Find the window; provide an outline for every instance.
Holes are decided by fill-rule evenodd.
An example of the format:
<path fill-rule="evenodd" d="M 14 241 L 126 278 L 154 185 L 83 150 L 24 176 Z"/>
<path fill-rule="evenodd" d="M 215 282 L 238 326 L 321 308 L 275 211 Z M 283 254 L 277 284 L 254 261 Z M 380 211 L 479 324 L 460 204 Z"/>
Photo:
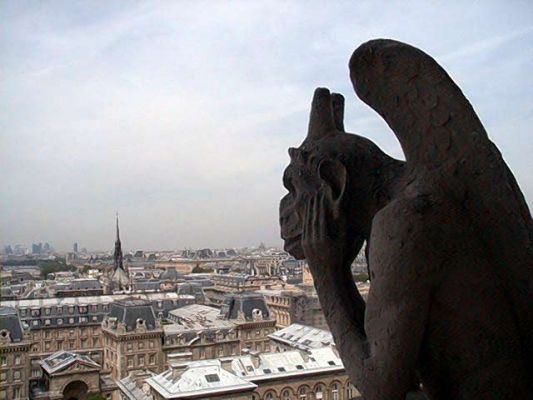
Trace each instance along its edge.
<path fill-rule="evenodd" d="M 138 343 L 139 350 L 140 349 L 144 349 L 144 341 L 143 343 L 142 341 Z"/>
<path fill-rule="evenodd" d="M 13 379 L 16 380 L 20 380 L 21 378 L 21 370 L 14 370 L 13 375 Z"/>
<path fill-rule="evenodd" d="M 128 356 L 127 359 L 127 364 L 128 368 L 132 368 L 133 366 L 133 356 Z"/>
<path fill-rule="evenodd" d="M 273 392 L 270 392 L 265 395 L 265 400 L 273 400 L 274 398 L 273 394 L 271 393 Z"/>
<path fill-rule="evenodd" d="M 339 400 L 338 385 L 337 383 L 333 383 L 332 385 L 331 383 L 331 400 Z"/>
<path fill-rule="evenodd" d="M 59 318 L 57 320 L 57 325 L 62 325 L 63 323 L 63 319 Z"/>
<path fill-rule="evenodd" d="M 155 341 L 151 340 L 149 342 L 149 348 L 154 348 L 154 342 Z"/>
<path fill-rule="evenodd" d="M 149 363 L 150 365 L 154 365 L 155 363 L 155 359 L 156 359 L 155 355 L 150 355 L 149 358 Z"/>
<path fill-rule="evenodd" d="M 17 399 L 21 398 L 21 387 L 14 387 L 13 390 L 13 395 L 14 399 Z"/>
<path fill-rule="evenodd" d="M 278 368 L 279 372 L 286 372 L 286 369 L 284 367 L 280 367 Z"/>
<path fill-rule="evenodd" d="M 298 391 L 298 395 L 300 400 L 304 400 L 307 399 L 307 387 L 300 387 Z"/>
<path fill-rule="evenodd" d="M 208 383 L 220 382 L 220 378 L 219 378 L 218 374 L 207 374 L 209 375 L 205 375 L 205 378 Z"/>
<path fill-rule="evenodd" d="M 0 356 L 0 365 L 5 366 L 7 365 L 7 357 L 5 356 Z"/>
<path fill-rule="evenodd" d="M 315 398 L 318 400 L 322 400 L 324 397 L 324 386 L 322 385 L 318 385 L 315 389 Z"/>
<path fill-rule="evenodd" d="M 289 389 L 285 389 L 284 391 L 283 389 L 281 396 L 282 400 L 291 400 L 291 391 Z"/>
<path fill-rule="evenodd" d="M 144 360 L 144 355 L 140 355 L 139 357 L 138 355 L 139 366 L 144 366 L 145 358 Z"/>
<path fill-rule="evenodd" d="M 7 380 L 7 375 L 6 371 L 2 371 L 1 373 L 0 371 L 0 382 L 3 382 Z"/>
<path fill-rule="evenodd" d="M 0 400 L 6 400 L 7 398 L 7 393 L 6 389 L 0 389 Z"/>
<path fill-rule="evenodd" d="M 334 366 L 332 365 L 336 365 L 334 361 L 328 361 L 328 364 Z"/>
<path fill-rule="evenodd" d="M 253 372 L 254 370 L 252 366 L 248 365 L 247 367 L 246 365 L 246 370 L 249 372 Z"/>
<path fill-rule="evenodd" d="M 127 343 L 127 351 L 132 351 L 133 347 L 132 343 Z"/>
<path fill-rule="evenodd" d="M 263 371 L 265 374 L 269 374 L 272 373 L 271 369 L 265 368 L 267 369 L 263 369 Z"/>
<path fill-rule="evenodd" d="M 303 370 L 305 368 L 301 365 L 296 365 L 296 369 L 301 370 Z"/>

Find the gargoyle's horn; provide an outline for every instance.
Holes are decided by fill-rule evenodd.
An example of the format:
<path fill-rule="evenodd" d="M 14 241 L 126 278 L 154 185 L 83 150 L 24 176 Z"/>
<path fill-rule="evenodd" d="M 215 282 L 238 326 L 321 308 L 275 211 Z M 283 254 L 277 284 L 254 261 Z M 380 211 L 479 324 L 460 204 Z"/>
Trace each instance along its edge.
<path fill-rule="evenodd" d="M 345 99 L 341 94 L 337 93 L 332 93 L 331 96 L 332 106 L 335 126 L 339 131 L 344 132 L 344 109 Z"/>
<path fill-rule="evenodd" d="M 307 138 L 312 139 L 319 139 L 327 135 L 329 135 L 335 132 L 335 124 L 333 114 L 332 97 L 328 89 L 324 88 L 317 88 L 315 91 L 312 103 L 310 117 L 308 133 Z"/>

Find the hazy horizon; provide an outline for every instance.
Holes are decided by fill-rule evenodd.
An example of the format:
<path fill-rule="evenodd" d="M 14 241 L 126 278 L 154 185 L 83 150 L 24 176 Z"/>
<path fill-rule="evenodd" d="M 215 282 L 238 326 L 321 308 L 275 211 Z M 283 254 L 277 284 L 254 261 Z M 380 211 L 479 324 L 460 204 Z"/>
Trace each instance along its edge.
<path fill-rule="evenodd" d="M 58 250 L 69 250 L 76 241 L 82 249 L 113 249 L 116 210 L 120 213 L 121 237 L 125 249 L 230 248 L 264 244 L 279 246 L 278 201 L 284 194 L 281 175 L 288 162 L 287 147 L 299 145 L 306 134 L 310 102 L 315 87 L 324 86 L 346 95 L 346 129 L 370 138 L 392 157 L 403 157 L 395 136 L 379 116 L 356 98 L 350 83 L 347 64 L 353 50 L 364 41 L 379 37 L 393 38 L 415 45 L 433 56 L 443 66 L 467 96 L 518 181 L 531 210 L 533 198 L 533 178 L 531 171 L 533 108 L 533 4 L 527 1 L 474 3 L 434 1 L 381 3 L 367 1 L 354 2 L 213 2 L 113 1 L 103 2 L 65 1 L 4 1 L 0 3 L 0 122 L 2 195 L 0 201 L 0 244 L 49 242 Z"/>

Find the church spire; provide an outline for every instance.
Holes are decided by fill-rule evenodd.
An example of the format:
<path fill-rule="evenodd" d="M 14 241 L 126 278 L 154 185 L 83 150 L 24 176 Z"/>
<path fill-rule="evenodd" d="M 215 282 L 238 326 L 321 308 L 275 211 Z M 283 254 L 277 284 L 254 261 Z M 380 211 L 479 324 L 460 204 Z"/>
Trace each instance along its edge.
<path fill-rule="evenodd" d="M 120 243 L 119 230 L 119 222 L 118 211 L 116 214 L 116 242 Z"/>
<path fill-rule="evenodd" d="M 119 222 L 118 213 L 117 211 L 116 218 L 116 237 L 114 253 L 114 270 L 121 269 L 123 270 L 123 256 L 121 247 L 121 243 L 119 233 Z"/>

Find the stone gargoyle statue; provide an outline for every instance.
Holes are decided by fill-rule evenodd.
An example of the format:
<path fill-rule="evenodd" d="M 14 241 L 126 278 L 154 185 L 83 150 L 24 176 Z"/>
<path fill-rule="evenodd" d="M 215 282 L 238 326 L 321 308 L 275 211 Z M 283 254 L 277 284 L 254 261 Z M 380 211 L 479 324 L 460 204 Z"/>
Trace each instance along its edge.
<path fill-rule="evenodd" d="M 325 316 L 349 376 L 366 400 L 402 400 L 416 392 L 430 399 L 532 399 L 533 343 L 533 222 L 524 198 L 512 174 L 461 90 L 433 58 L 416 48 L 396 41 L 379 39 L 367 42 L 355 50 L 349 62 L 351 80 L 358 97 L 382 116 L 399 140 L 406 158 L 405 162 L 391 158 L 366 138 L 344 132 L 344 97 L 323 88 L 315 90 L 307 136 L 299 148 L 289 148 L 291 161 L 284 174 L 283 181 L 288 193 L 280 203 L 280 223 L 286 251 L 298 259 L 307 259 Z M 365 242 L 371 281 L 366 304 L 353 282 L 350 266 Z"/>

